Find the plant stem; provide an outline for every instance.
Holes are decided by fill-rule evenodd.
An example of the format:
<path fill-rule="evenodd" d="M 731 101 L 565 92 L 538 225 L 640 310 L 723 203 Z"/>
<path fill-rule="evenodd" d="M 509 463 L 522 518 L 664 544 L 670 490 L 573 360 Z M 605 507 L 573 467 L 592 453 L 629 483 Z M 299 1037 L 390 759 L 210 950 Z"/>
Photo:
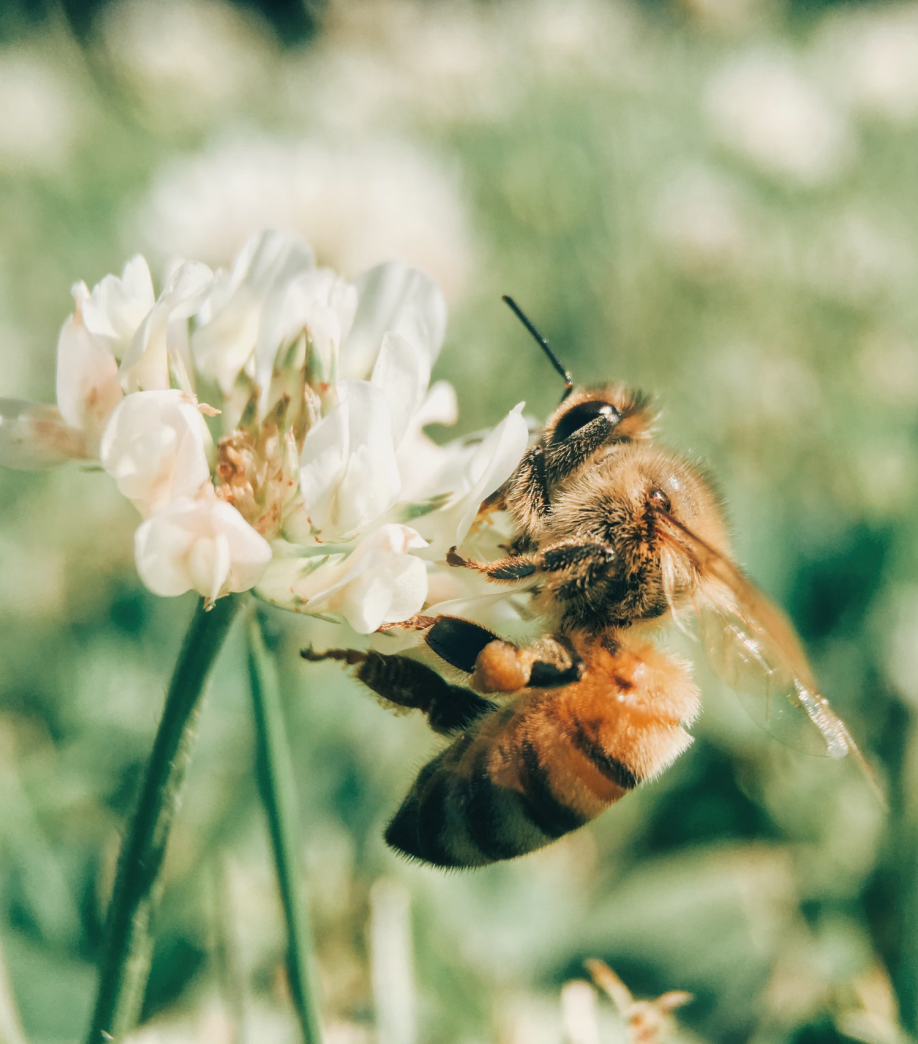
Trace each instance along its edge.
<path fill-rule="evenodd" d="M 212 609 L 205 611 L 202 601 L 197 606 L 176 665 L 137 804 L 121 853 L 108 913 L 95 1010 L 86 1042 L 92 1044 L 120 1039 L 134 1028 L 140 1014 L 152 956 L 151 920 L 162 891 L 161 873 L 171 826 L 180 805 L 186 771 L 190 761 L 203 694 L 218 653 L 243 600 L 233 595 L 218 600 Z"/>
<path fill-rule="evenodd" d="M 297 859 L 300 848 L 295 781 L 291 755 L 287 737 L 275 665 L 266 647 L 261 622 L 256 612 L 247 621 L 250 678 L 255 718 L 259 785 L 268 820 L 276 870 L 286 923 L 288 942 L 288 974 L 292 998 L 304 1044 L 322 1044 L 315 996 L 310 921 L 302 867 Z"/>

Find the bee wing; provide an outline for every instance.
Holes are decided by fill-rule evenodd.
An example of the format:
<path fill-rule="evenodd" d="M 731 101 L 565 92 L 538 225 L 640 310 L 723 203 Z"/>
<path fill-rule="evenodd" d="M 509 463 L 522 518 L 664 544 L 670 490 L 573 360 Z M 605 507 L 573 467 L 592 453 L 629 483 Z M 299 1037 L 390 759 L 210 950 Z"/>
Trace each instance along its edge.
<path fill-rule="evenodd" d="M 740 569 L 672 516 L 660 511 L 667 528 L 667 538 L 679 547 L 702 578 L 701 593 L 695 608 L 701 622 L 703 639 L 712 665 L 740 695 L 757 696 L 752 715 L 778 736 L 807 751 L 840 758 L 851 754 L 882 798 L 882 791 L 868 763 L 845 725 L 818 690 L 809 664 L 793 627 L 782 612 L 744 576 Z"/>
<path fill-rule="evenodd" d="M 707 597 L 695 607 L 700 623 L 702 640 L 710 663 L 721 677 L 739 696 L 752 717 L 783 742 L 806 753 L 842 757 L 853 751 L 854 744 L 843 723 L 813 688 L 803 685 L 798 676 L 790 676 L 769 652 L 768 645 L 737 610 L 725 606 L 716 595 Z"/>

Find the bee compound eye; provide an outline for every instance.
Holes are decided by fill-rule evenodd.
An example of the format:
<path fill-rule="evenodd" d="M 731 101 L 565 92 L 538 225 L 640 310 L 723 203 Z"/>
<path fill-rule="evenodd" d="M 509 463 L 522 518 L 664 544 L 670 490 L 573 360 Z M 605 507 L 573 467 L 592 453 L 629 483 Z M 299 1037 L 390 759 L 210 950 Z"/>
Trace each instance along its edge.
<path fill-rule="evenodd" d="M 655 509 L 669 512 L 671 509 L 671 502 L 669 497 L 662 489 L 655 487 L 650 490 L 647 498 L 650 505 Z"/>
<path fill-rule="evenodd" d="M 551 440 L 553 445 L 565 441 L 582 428 L 599 417 L 604 417 L 613 426 L 621 420 L 621 413 L 613 404 L 600 400 L 591 400 L 577 404 L 572 407 L 560 417 L 555 427 Z"/>

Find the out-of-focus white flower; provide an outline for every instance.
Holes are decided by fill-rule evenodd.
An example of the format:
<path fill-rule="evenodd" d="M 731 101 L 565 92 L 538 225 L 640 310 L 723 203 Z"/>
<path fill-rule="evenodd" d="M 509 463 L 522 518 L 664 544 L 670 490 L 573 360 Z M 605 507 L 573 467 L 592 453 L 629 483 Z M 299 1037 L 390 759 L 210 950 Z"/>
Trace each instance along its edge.
<path fill-rule="evenodd" d="M 65 83 L 60 73 L 39 61 L 22 48 L 2 48 L 0 52 L 0 96 L 3 100 L 3 118 L 0 122 L 0 170 L 14 172 L 32 169 L 44 172 L 62 165 L 81 131 L 73 101 L 73 84 Z"/>
<path fill-rule="evenodd" d="M 506 13 L 514 24 L 507 26 L 508 39 L 526 39 L 521 48 L 527 62 L 536 61 L 550 76 L 596 80 L 630 86 L 644 84 L 648 81 L 644 39 L 646 33 L 638 5 L 627 3 L 610 3 L 599 0 L 569 0 L 562 7 L 551 0 L 533 0 L 523 8 L 509 8 Z M 730 0 L 736 5 L 742 0 Z"/>
<path fill-rule="evenodd" d="M 518 12 L 514 5 L 479 6 L 463 3 L 430 10 L 427 5 L 414 3 L 352 5 L 347 12 L 347 33 L 324 33 L 320 46 L 290 69 L 293 99 L 309 99 L 309 114 L 326 114 L 338 130 L 342 124 L 352 129 L 378 126 L 410 111 L 439 123 L 469 120 L 492 120 L 506 114 L 523 94 L 519 75 L 514 76 L 517 51 L 524 50 L 528 61 L 533 50 L 529 35 L 531 2 Z"/>
<path fill-rule="evenodd" d="M 294 231 L 312 244 L 321 262 L 352 275 L 387 257 L 397 257 L 431 274 L 451 300 L 462 293 L 476 254 L 460 187 L 453 173 L 434 156 L 407 141 L 376 137 L 343 145 L 314 140 L 293 140 L 248 133 L 214 142 L 196 154 L 170 164 L 155 175 L 148 196 L 124 219 L 129 229 L 162 255 L 193 256 L 213 265 L 225 264 L 255 231 L 270 226 Z"/>
<path fill-rule="evenodd" d="M 692 167 L 671 173 L 660 191 L 651 214 L 652 229 L 656 236 L 671 252 L 675 260 L 687 271 L 695 275 L 703 276 L 734 270 L 743 256 L 748 244 L 748 231 L 745 220 L 744 200 L 738 187 L 722 174 L 702 167 Z"/>
<path fill-rule="evenodd" d="M 809 235 L 803 255 L 803 277 L 819 291 L 847 304 L 894 297 L 897 293 L 911 298 L 918 269 L 918 263 L 911 239 L 901 226 L 882 220 L 878 215 L 853 207 L 839 208 Z"/>
<path fill-rule="evenodd" d="M 179 390 L 141 392 L 127 396 L 114 411 L 103 435 L 99 451 L 101 464 L 117 482 L 119 489 L 145 517 L 162 509 L 177 498 L 195 495 L 204 483 L 209 482 L 211 471 L 209 457 L 212 452 L 212 440 L 207 426 L 196 405 Z"/>
<path fill-rule="evenodd" d="M 135 96 L 145 105 L 167 114 L 170 121 L 198 122 L 210 117 L 217 106 L 225 107 L 259 82 L 271 58 L 262 24 L 250 12 L 248 16 L 231 3 L 214 0 L 160 0 L 153 4 L 140 0 L 129 0 L 103 9 L 99 23 L 99 38 L 122 77 L 136 84 Z"/>
<path fill-rule="evenodd" d="M 826 21 L 816 42 L 816 53 L 835 92 L 854 108 L 865 114 L 898 123 L 909 123 L 918 118 L 918 4 L 912 3 L 890 5 L 873 5 L 869 9 L 842 11 Z"/>
<path fill-rule="evenodd" d="M 809 186 L 819 184 L 839 175 L 854 156 L 854 141 L 851 129 L 841 112 L 833 107 L 790 54 L 779 51 L 753 50 L 730 59 L 711 79 L 706 89 L 706 111 L 715 131 L 724 144 L 766 172 Z"/>
<path fill-rule="evenodd" d="M 332 613 L 344 619 L 358 633 L 372 633 L 383 625 L 405 621 L 420 611 L 427 595 L 427 570 L 423 560 L 408 553 L 412 549 L 426 548 L 426 543 L 412 527 L 389 523 L 370 531 L 348 556 L 334 555 L 331 559 L 301 558 L 275 559 L 256 592 L 267 600 L 304 612 L 319 614 Z"/>
<path fill-rule="evenodd" d="M 242 517 L 236 509 L 213 495 L 213 489 L 206 489 L 199 497 L 180 497 L 142 523 L 135 535 L 135 555 L 138 572 L 143 581 L 155 594 L 174 597 L 193 589 L 211 602 L 226 593 L 250 590 L 262 576 L 271 558 L 271 546 Z"/>

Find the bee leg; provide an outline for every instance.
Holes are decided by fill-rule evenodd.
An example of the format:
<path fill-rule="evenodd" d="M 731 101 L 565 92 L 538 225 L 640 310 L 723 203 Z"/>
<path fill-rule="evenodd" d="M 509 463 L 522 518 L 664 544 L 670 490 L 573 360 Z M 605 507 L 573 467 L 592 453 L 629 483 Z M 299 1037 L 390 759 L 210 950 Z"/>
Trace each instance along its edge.
<path fill-rule="evenodd" d="M 438 617 L 427 616 L 419 613 L 404 621 L 392 623 L 385 623 L 379 627 L 375 633 L 381 633 L 386 634 L 393 631 L 400 631 L 404 630 L 413 631 L 419 631 L 426 630 L 432 626 L 436 621 Z"/>
<path fill-rule="evenodd" d="M 345 661 L 349 665 L 354 665 L 360 663 L 365 659 L 367 654 L 359 650 L 345 649 L 329 649 L 322 653 L 316 653 L 310 646 L 309 648 L 301 650 L 300 654 L 303 659 L 309 662 L 320 662 L 328 659 Z"/>
<path fill-rule="evenodd" d="M 477 657 L 484 647 L 498 638 L 494 633 L 481 626 L 457 617 L 445 615 L 439 617 L 425 636 L 426 643 L 436 655 L 457 669 L 470 674 L 474 669 Z"/>
<path fill-rule="evenodd" d="M 447 562 L 452 566 L 474 569 L 485 574 L 489 580 L 500 582 L 514 582 L 541 573 L 554 573 L 563 572 L 572 574 L 571 579 L 579 577 L 586 581 L 618 568 L 618 557 L 614 549 L 609 545 L 597 542 L 559 544 L 534 554 L 515 554 L 490 562 L 482 562 L 464 559 L 452 547 L 447 555 Z"/>
<path fill-rule="evenodd" d="M 545 450 L 544 470 L 547 476 L 547 481 L 553 483 L 565 478 L 581 467 L 595 452 L 608 443 L 623 440 L 617 434 L 617 427 L 621 417 L 613 413 L 601 413 L 556 444 L 547 446 Z"/>
<path fill-rule="evenodd" d="M 582 672 L 582 661 L 568 640 L 562 637 L 544 639 L 528 650 L 502 640 L 486 628 L 458 617 L 440 616 L 424 639 L 434 652 L 452 666 L 473 675 L 470 687 L 481 692 L 512 692 L 524 687 L 555 688 L 578 680 Z"/>
<path fill-rule="evenodd" d="M 326 659 L 338 659 L 356 667 L 355 676 L 385 702 L 396 706 L 419 710 L 427 716 L 431 728 L 439 733 L 450 734 L 467 729 L 472 723 L 495 708 L 495 704 L 469 689 L 446 682 L 436 671 L 417 661 L 404 656 L 383 654 L 375 651 L 339 650 L 334 649 L 318 655 L 308 649 L 300 652 L 304 659 L 314 662 Z"/>
<path fill-rule="evenodd" d="M 597 543 L 572 543 L 556 545 L 540 552 L 534 560 L 539 571 L 549 573 L 562 572 L 572 572 L 576 574 L 594 574 L 598 572 L 606 572 L 616 567 L 617 557 L 615 549 L 608 544 Z"/>
<path fill-rule="evenodd" d="M 491 580 L 496 581 L 512 582 L 523 579 L 536 573 L 539 569 L 532 554 L 521 554 L 511 555 L 490 563 L 465 559 L 458 555 L 454 546 L 447 554 L 446 560 L 449 565 L 456 567 L 473 569 L 483 573 Z"/>
<path fill-rule="evenodd" d="M 584 667 L 582 659 L 566 639 L 553 637 L 541 640 L 530 647 L 521 647 L 506 641 L 494 640 L 482 649 L 476 660 L 470 686 L 478 692 L 513 692 L 525 688 L 558 688 L 577 682 L 582 675 Z"/>
<path fill-rule="evenodd" d="M 541 445 L 536 445 L 524 455 L 514 474 L 508 498 L 524 529 L 530 531 L 538 528 L 540 523 L 551 512 L 549 486 L 546 465 L 545 453 Z"/>

